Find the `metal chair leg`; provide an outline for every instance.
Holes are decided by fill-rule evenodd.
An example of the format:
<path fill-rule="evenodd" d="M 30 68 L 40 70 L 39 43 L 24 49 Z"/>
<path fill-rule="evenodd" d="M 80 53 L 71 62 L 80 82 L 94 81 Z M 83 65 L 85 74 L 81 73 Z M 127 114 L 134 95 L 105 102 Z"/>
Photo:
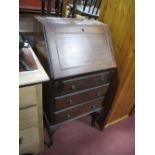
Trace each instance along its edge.
<path fill-rule="evenodd" d="M 51 14 L 51 0 L 47 0 L 47 15 L 50 16 Z"/>
<path fill-rule="evenodd" d="M 44 16 L 45 14 L 45 0 L 41 0 L 41 15 Z"/>

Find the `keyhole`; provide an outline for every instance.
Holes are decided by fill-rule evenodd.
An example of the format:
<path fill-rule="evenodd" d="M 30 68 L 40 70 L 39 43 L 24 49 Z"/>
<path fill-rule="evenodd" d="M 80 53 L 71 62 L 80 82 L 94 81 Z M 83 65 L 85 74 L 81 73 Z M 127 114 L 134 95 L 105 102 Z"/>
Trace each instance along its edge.
<path fill-rule="evenodd" d="M 84 28 L 82 28 L 82 32 L 84 32 Z"/>

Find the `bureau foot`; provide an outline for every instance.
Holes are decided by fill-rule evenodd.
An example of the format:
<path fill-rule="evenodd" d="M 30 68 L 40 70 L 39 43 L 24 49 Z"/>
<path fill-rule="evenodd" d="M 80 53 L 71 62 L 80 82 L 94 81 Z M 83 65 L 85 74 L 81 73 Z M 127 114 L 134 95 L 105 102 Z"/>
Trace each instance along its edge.
<path fill-rule="evenodd" d="M 99 120 L 100 113 L 98 112 L 93 112 L 91 115 L 91 126 L 93 127 L 97 127 L 96 125 L 98 118 Z"/>
<path fill-rule="evenodd" d="M 49 142 L 48 144 L 48 142 L 44 142 L 44 144 L 48 146 L 48 148 L 50 148 L 54 145 L 53 144 Z"/>

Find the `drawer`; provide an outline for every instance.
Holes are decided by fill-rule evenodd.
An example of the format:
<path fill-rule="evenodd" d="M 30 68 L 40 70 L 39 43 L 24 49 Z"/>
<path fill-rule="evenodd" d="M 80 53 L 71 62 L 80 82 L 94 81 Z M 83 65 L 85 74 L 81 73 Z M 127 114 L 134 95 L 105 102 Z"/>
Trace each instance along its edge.
<path fill-rule="evenodd" d="M 31 107 L 24 109 L 20 110 L 19 113 L 19 128 L 20 130 L 35 126 L 37 125 L 37 120 L 38 122 L 37 118 L 38 114 L 37 116 L 37 107 L 35 106 L 36 107 Z"/>
<path fill-rule="evenodd" d="M 102 107 L 104 97 L 101 97 L 90 101 L 88 101 L 79 105 L 77 105 L 73 107 L 69 108 L 59 111 L 58 111 L 54 113 L 55 123 L 59 123 L 73 118 L 81 115 L 84 114 L 91 112 L 93 112 L 97 110 Z"/>
<path fill-rule="evenodd" d="M 110 84 L 106 84 L 104 85 L 103 85 L 93 88 L 81 91 L 79 91 L 75 93 L 73 93 L 66 95 L 58 97 L 55 97 L 55 110 L 57 110 L 64 109 L 64 108 L 79 104 L 80 103 L 84 102 L 88 100 L 89 100 L 105 95 L 108 89 L 109 85 Z"/>
<path fill-rule="evenodd" d="M 39 153 L 39 133 L 37 128 L 33 127 L 34 128 L 30 128 L 23 130 L 22 129 L 19 133 L 19 148 L 20 154 L 27 153 L 31 153 L 35 154 Z"/>
<path fill-rule="evenodd" d="M 65 80 L 61 82 L 55 82 L 54 87 L 56 93 L 57 91 L 57 94 L 56 95 L 60 93 L 64 93 L 73 92 L 78 90 L 90 88 L 95 86 L 110 82 L 111 81 L 112 73 L 113 75 L 113 70 L 109 71 L 107 71 L 102 73 L 90 75 L 88 76 L 84 76 L 79 78 L 75 78 L 70 80 Z"/>
<path fill-rule="evenodd" d="M 22 108 L 28 107 L 31 106 L 36 105 L 36 87 L 34 86 L 29 86 L 25 87 L 21 87 L 19 90 L 19 107 Z"/>

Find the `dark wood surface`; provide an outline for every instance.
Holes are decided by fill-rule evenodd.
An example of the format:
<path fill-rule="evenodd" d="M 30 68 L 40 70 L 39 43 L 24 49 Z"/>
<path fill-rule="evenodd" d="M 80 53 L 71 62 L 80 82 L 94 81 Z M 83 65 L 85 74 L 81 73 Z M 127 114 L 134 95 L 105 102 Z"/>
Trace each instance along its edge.
<path fill-rule="evenodd" d="M 69 80 L 66 80 L 62 81 L 62 91 L 64 92 L 68 92 L 77 91 L 77 90 L 89 88 L 94 86 L 99 85 L 106 83 L 108 83 L 111 77 L 112 76 L 111 71 L 106 71 L 108 72 L 104 72 L 97 74 L 90 75 L 88 76 L 84 76 L 77 78 L 73 78 Z"/>
<path fill-rule="evenodd" d="M 104 69 L 115 68 L 116 66 L 115 60 L 113 54 L 113 50 L 110 37 L 108 35 L 108 26 L 104 24 L 100 23 L 85 21 L 71 20 L 65 19 L 61 20 L 60 18 L 56 19 L 57 18 L 48 18 L 40 19 L 38 16 L 37 20 L 42 22 L 42 27 L 45 38 L 42 38 L 43 41 L 46 40 L 46 45 L 48 53 L 48 58 L 50 69 L 50 74 L 53 79 L 58 79 L 62 78 L 81 74 L 88 73 L 95 71 L 100 71 Z"/>
<path fill-rule="evenodd" d="M 53 63 L 53 67 L 52 65 L 54 75 L 52 76 L 56 79 L 62 78 L 63 77 L 75 75 L 98 70 L 105 69 L 111 67 L 115 67 L 115 66 L 112 59 L 110 49 L 108 45 L 108 43 L 106 39 L 106 34 L 91 34 L 89 31 L 89 35 L 87 32 L 82 32 L 82 27 L 81 27 L 76 31 L 67 33 L 64 29 L 64 33 L 59 33 L 53 34 L 50 27 L 47 28 L 45 27 L 47 31 L 45 33 L 47 36 L 47 43 L 48 45 L 50 58 Z M 81 29 L 81 32 L 77 32 L 80 31 Z"/>
<path fill-rule="evenodd" d="M 100 98 L 86 102 L 81 104 L 77 106 L 75 106 L 69 109 L 67 109 L 60 111 L 54 113 L 55 117 L 54 115 L 55 121 L 56 123 L 60 123 L 61 122 L 72 118 L 88 112 L 93 111 L 96 109 L 97 109 L 102 106 L 103 101 L 103 97 Z"/>
<path fill-rule="evenodd" d="M 75 92 L 77 93 L 66 94 L 68 95 L 60 96 L 55 98 L 55 109 L 58 110 L 71 106 L 79 104 L 85 101 L 90 100 L 97 97 L 105 95 L 108 89 L 109 85 L 110 84 L 104 84 L 106 85 L 102 85 L 91 89 L 90 88 L 86 90 Z"/>
<path fill-rule="evenodd" d="M 53 18 L 45 17 L 47 18 L 37 17 L 34 21 L 34 40 L 35 50 L 42 64 L 50 77 L 50 81 L 43 84 L 43 104 L 45 113 L 49 122 L 50 126 L 57 126 L 66 121 L 76 119 L 103 109 L 104 114 L 100 115 L 102 121 L 99 122 L 104 122 L 103 117 L 104 115 L 104 120 L 111 106 L 111 104 L 107 98 L 109 92 L 109 86 L 111 89 L 111 85 L 116 69 L 116 65 L 113 47 L 111 37 L 109 31 L 108 26 L 102 23 L 96 21 L 88 20 L 82 20 L 58 18 Z M 105 98 L 107 102 L 105 102 Z"/>

